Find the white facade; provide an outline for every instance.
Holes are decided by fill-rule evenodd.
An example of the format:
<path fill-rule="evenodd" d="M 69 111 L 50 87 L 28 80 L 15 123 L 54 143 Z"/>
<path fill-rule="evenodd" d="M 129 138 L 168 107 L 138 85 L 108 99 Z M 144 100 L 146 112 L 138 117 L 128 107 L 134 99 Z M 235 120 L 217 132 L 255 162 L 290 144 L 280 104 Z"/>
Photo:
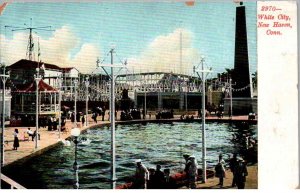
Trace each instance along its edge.
<path fill-rule="evenodd" d="M 78 78 L 79 76 L 79 72 L 76 68 L 72 68 L 68 73 L 65 73 L 68 77 L 73 78 Z"/>
<path fill-rule="evenodd" d="M 11 92 L 10 90 L 6 90 L 5 95 L 5 116 L 6 118 L 10 118 L 11 114 L 11 101 L 12 95 L 11 97 Z M 3 98 L 2 95 L 3 97 L 2 93 L 3 95 L 3 90 L 0 90 L 0 113 L 2 117 L 2 114 Z"/>
<path fill-rule="evenodd" d="M 61 70 L 49 69 L 45 69 L 44 74 L 44 79 L 46 83 L 53 87 L 56 87 L 57 85 L 57 78 L 62 76 L 63 72 Z"/>

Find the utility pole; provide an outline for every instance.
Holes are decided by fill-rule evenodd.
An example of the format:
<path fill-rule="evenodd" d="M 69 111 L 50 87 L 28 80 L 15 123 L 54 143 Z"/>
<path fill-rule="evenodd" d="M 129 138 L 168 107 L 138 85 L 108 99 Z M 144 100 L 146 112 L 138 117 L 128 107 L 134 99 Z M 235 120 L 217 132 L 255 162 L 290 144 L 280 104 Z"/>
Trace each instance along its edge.
<path fill-rule="evenodd" d="M 41 30 L 44 31 L 53 31 L 55 30 L 51 30 L 51 26 L 33 27 L 32 26 L 32 18 L 30 18 L 30 26 L 27 26 L 27 24 L 23 24 L 27 27 L 10 26 L 5 26 L 5 28 L 11 28 L 13 32 L 14 31 L 18 31 L 29 30 L 29 36 L 27 48 L 26 57 L 28 57 L 29 60 L 33 60 L 34 45 L 33 40 L 32 32 L 35 31 Z"/>

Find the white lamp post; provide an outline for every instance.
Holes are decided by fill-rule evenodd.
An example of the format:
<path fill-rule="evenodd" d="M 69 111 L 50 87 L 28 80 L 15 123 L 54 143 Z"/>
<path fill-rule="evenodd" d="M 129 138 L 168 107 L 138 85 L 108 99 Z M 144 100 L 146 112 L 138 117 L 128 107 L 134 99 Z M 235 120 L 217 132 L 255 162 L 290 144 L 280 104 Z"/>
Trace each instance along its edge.
<path fill-rule="evenodd" d="M 36 84 L 36 127 L 35 144 L 35 149 L 39 148 L 38 147 L 39 130 L 38 119 L 39 119 L 38 115 L 39 117 L 39 83 L 41 80 L 41 75 L 39 73 L 39 68 L 36 68 L 36 74 L 34 76 Z"/>
<path fill-rule="evenodd" d="M 126 66 L 122 65 L 113 65 L 113 57 L 114 49 L 113 47 L 110 51 L 111 57 L 111 64 L 101 64 L 99 65 L 105 72 L 110 78 L 111 83 L 110 90 L 110 115 L 111 135 L 111 180 L 112 184 L 111 185 L 112 189 L 115 189 L 116 187 L 116 179 L 117 181 L 116 174 L 116 166 L 115 161 L 116 163 L 115 142 L 115 82 L 116 76 L 114 73 L 114 68 L 122 68 Z M 104 67 L 110 67 L 110 74 L 108 73 Z"/>
<path fill-rule="evenodd" d="M 111 173 L 112 189 L 115 189 L 116 187 L 116 179 L 117 181 L 116 174 L 116 168 L 115 164 L 116 160 L 115 143 L 115 79 L 114 70 L 113 66 L 111 66 L 111 83 L 110 96 L 111 94 L 110 101 L 110 113 L 111 131 L 111 143 L 112 141 L 111 148 L 112 153 L 111 166 Z M 111 65 L 114 65 L 113 64 L 113 57 L 114 49 L 111 49 L 110 54 L 111 52 Z"/>
<path fill-rule="evenodd" d="M 86 91 L 86 115 L 85 126 L 88 126 L 88 103 L 89 97 L 88 99 L 89 90 L 88 90 L 90 82 L 89 81 L 89 77 L 87 76 L 85 81 Z"/>
<path fill-rule="evenodd" d="M 144 89 L 144 114 L 143 115 L 145 120 L 146 118 L 146 116 L 147 112 L 146 114 L 147 110 L 147 95 L 146 97 L 147 91 L 147 83 L 145 80 Z"/>
<path fill-rule="evenodd" d="M 185 105 L 187 116 L 188 114 L 188 110 L 187 101 L 188 93 L 187 95 L 188 91 L 188 85 L 186 81 L 185 84 L 186 88 L 185 97 Z"/>
<path fill-rule="evenodd" d="M 61 137 L 61 117 L 62 119 L 61 114 L 61 94 L 62 82 L 62 78 L 60 77 L 58 77 L 57 80 L 59 91 L 59 140 Z"/>
<path fill-rule="evenodd" d="M 76 127 L 71 130 L 71 136 L 75 137 L 74 138 L 75 148 L 75 160 L 73 166 L 73 167 L 75 174 L 75 182 L 74 187 L 75 189 L 79 189 L 79 182 L 78 169 L 77 156 L 78 139 L 78 138 L 80 134 L 80 129 Z"/>
<path fill-rule="evenodd" d="M 5 72 L 5 67 L 6 67 L 3 63 L 2 68 L 3 66 L 3 73 L 1 74 L 0 75 L 3 85 L 2 94 L 2 119 L 1 136 L 1 140 L 0 138 L 1 144 L 1 151 L 0 170 L 0 176 L 1 174 L 1 169 L 3 166 L 5 162 L 4 159 L 4 140 L 5 122 L 5 84 L 7 80 L 9 77 L 9 71 L 7 75 Z M 1 188 L 1 180 L 0 181 L 0 190 Z M 1 176 L 0 178 L 1 179 Z"/>
<path fill-rule="evenodd" d="M 77 127 L 77 87 L 78 81 L 76 78 L 74 81 L 74 127 Z"/>
<path fill-rule="evenodd" d="M 207 182 L 206 181 L 206 139 L 205 122 L 205 117 L 206 113 L 205 108 L 205 80 L 206 78 L 205 73 L 209 73 L 213 71 L 209 70 L 205 70 L 204 67 L 204 58 L 202 58 L 201 61 L 202 66 L 201 70 L 195 68 L 194 66 L 194 72 L 196 72 L 199 77 L 201 77 L 202 81 L 202 171 L 203 169 L 202 176 L 203 174 L 202 179 L 203 183 Z M 200 76 L 199 72 L 201 72 L 201 76 Z"/>
<path fill-rule="evenodd" d="M 233 114 L 232 103 L 232 80 L 230 77 L 230 86 L 229 84 L 230 92 L 230 118 L 232 119 Z"/>

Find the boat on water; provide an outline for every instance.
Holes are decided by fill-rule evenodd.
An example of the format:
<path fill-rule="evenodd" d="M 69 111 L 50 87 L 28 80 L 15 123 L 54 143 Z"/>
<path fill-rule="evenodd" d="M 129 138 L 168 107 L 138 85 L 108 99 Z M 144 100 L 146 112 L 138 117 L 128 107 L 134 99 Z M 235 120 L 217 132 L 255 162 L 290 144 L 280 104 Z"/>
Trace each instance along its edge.
<path fill-rule="evenodd" d="M 184 172 L 179 172 L 172 175 L 171 176 L 174 180 L 176 183 L 172 186 L 174 187 L 170 187 L 170 189 L 177 189 L 186 185 L 187 183 L 187 174 Z M 134 179 L 132 176 L 132 182 L 128 182 L 124 184 L 117 186 L 116 189 L 135 189 L 135 188 L 133 180 Z M 215 174 L 216 173 L 212 170 L 206 170 L 206 177 L 209 178 L 213 178 Z M 202 179 L 202 169 L 198 169 L 198 172 L 197 181 L 201 181 Z"/>

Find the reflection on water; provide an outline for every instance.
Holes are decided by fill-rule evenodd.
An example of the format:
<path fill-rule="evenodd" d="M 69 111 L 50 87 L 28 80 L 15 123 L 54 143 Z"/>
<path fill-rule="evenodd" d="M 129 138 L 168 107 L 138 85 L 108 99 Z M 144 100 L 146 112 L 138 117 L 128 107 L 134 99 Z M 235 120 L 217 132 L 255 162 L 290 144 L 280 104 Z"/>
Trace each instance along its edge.
<path fill-rule="evenodd" d="M 125 183 L 134 174 L 135 168 L 134 160 L 138 158 L 143 159 L 144 164 L 148 167 L 153 167 L 157 164 L 161 164 L 163 168 L 169 167 L 173 172 L 182 170 L 184 162 L 182 155 L 186 153 L 194 154 L 201 165 L 202 150 L 201 123 L 187 123 L 175 122 L 171 124 L 159 124 L 153 123 L 143 124 L 117 125 L 116 130 L 116 172 L 118 180 L 117 184 Z M 74 144 L 68 147 L 62 145 L 53 149 L 42 155 L 32 159 L 21 165 L 10 168 L 5 168 L 4 173 L 21 184 L 28 188 L 51 188 L 62 189 L 73 188 L 74 180 L 73 161 L 74 163 Z M 111 136 L 109 127 L 105 127 L 86 131 L 81 136 L 93 141 L 88 145 L 79 144 L 78 151 L 79 177 L 80 188 L 100 188 L 109 189 L 110 169 L 110 160 Z M 244 142 L 243 138 L 247 134 L 257 139 L 257 126 L 239 125 L 231 125 L 223 123 L 208 123 L 206 126 L 207 161 L 208 167 L 211 167 L 217 162 L 218 154 L 223 153 L 225 159 L 235 152 L 239 153 L 243 153 Z M 232 140 L 234 136 L 237 140 Z"/>

